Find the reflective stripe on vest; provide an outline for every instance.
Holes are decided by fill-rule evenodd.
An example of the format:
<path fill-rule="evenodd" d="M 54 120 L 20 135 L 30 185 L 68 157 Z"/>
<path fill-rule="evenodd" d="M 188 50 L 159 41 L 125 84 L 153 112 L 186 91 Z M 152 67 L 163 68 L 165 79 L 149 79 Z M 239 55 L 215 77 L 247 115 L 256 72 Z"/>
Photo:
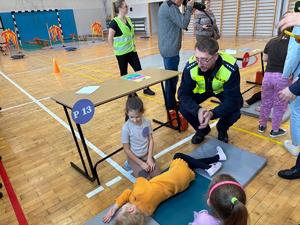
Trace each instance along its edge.
<path fill-rule="evenodd" d="M 222 64 L 212 81 L 212 89 L 214 93 L 214 94 L 218 94 L 224 91 L 223 87 L 224 83 L 228 81 L 230 77 L 232 72 L 223 64 Z M 196 85 L 194 89 L 193 88 L 193 93 L 197 93 L 201 94 L 206 92 L 205 79 L 203 75 L 199 75 L 198 72 L 199 68 L 195 56 L 193 56 L 189 58 L 189 65 L 194 64 L 195 64 L 191 70 L 190 68 L 190 73 L 191 77 L 196 83 Z M 226 53 L 220 52 L 219 54 L 225 63 L 227 63 L 231 66 L 233 67 L 236 62 L 236 59 L 232 56 Z"/>
<path fill-rule="evenodd" d="M 113 40 L 114 54 L 117 55 L 123 55 L 130 52 L 135 51 L 134 34 L 133 24 L 132 23 L 130 18 L 129 17 L 125 17 L 125 18 L 128 22 L 131 28 L 131 29 L 125 24 L 124 23 L 120 18 L 116 17 L 114 19 L 118 25 L 122 33 L 122 36 L 116 37 L 113 38 L 114 42 Z"/>

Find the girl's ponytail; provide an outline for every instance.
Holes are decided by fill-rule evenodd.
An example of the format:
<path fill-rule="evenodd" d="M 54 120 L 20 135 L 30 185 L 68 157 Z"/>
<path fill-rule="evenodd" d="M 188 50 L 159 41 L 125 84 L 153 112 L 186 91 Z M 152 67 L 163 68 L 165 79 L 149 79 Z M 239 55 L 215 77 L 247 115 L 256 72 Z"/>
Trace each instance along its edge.
<path fill-rule="evenodd" d="M 127 113 L 132 110 L 134 111 L 138 111 L 139 112 L 144 113 L 144 106 L 142 101 L 138 96 L 136 93 L 131 93 L 130 95 L 129 93 L 127 100 L 125 108 L 126 113 Z"/>
<path fill-rule="evenodd" d="M 226 225 L 246 225 L 248 220 L 248 212 L 246 207 L 244 203 L 238 200 L 237 198 L 233 197 L 231 198 L 235 200 L 233 200 L 231 201 L 232 205 L 232 209 L 230 214 L 229 217 L 223 220 L 223 224 Z"/>

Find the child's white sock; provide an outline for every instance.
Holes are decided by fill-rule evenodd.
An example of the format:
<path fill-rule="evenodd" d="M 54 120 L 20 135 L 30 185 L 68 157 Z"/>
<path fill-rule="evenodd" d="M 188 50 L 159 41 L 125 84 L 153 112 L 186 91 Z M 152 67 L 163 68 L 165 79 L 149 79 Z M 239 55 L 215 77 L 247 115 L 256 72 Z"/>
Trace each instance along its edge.
<path fill-rule="evenodd" d="M 210 175 L 208 176 L 212 176 L 222 167 L 222 163 L 220 162 L 216 162 L 218 163 L 209 164 L 212 166 L 208 169 L 206 169 L 206 172 Z"/>
<path fill-rule="evenodd" d="M 220 146 L 217 146 L 216 149 L 217 149 L 217 153 L 219 156 L 219 161 L 223 161 L 227 160 L 227 158 L 223 150 Z"/>

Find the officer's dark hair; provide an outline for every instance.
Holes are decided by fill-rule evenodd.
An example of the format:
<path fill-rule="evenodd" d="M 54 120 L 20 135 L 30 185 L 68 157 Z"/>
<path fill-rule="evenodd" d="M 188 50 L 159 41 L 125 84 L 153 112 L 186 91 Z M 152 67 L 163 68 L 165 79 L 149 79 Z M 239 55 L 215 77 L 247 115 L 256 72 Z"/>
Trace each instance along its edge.
<path fill-rule="evenodd" d="M 116 0 L 114 3 L 114 8 L 116 13 L 119 13 L 119 8 L 121 8 L 124 1 L 125 3 L 125 0 L 124 0 Z"/>
<path fill-rule="evenodd" d="M 218 52 L 219 48 L 218 42 L 213 38 L 211 37 L 202 37 L 196 42 L 195 47 L 195 49 L 197 49 L 202 52 L 207 52 L 211 55 L 213 55 Z"/>

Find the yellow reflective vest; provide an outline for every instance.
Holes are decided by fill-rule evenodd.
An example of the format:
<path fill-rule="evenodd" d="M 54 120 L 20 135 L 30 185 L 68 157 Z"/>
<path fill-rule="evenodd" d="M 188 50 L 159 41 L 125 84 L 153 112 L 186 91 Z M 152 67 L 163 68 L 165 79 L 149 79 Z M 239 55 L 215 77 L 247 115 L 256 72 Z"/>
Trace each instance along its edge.
<path fill-rule="evenodd" d="M 212 87 L 214 94 L 218 94 L 224 91 L 223 87 L 224 83 L 228 81 L 233 71 L 228 68 L 228 66 L 233 68 L 236 62 L 236 58 L 235 58 L 229 54 L 223 52 L 219 52 L 219 54 L 223 60 L 227 65 L 227 67 L 222 62 L 222 65 L 217 72 L 212 81 Z M 206 88 L 204 75 L 198 74 L 199 69 L 198 65 L 196 61 L 196 58 L 197 57 L 193 56 L 189 58 L 189 65 L 195 64 L 193 65 L 197 65 L 190 69 L 190 73 L 191 77 L 196 83 L 196 87 L 193 90 L 194 94 L 195 93 L 201 94 L 206 92 Z"/>
<path fill-rule="evenodd" d="M 120 18 L 116 17 L 113 19 L 118 25 L 118 26 L 122 32 L 122 36 L 114 37 L 113 40 L 114 54 L 117 55 L 117 56 L 126 54 L 133 51 L 137 51 L 135 49 L 134 34 L 134 30 L 133 25 L 130 18 L 129 17 L 125 17 L 129 24 L 131 28 L 128 27 Z"/>

